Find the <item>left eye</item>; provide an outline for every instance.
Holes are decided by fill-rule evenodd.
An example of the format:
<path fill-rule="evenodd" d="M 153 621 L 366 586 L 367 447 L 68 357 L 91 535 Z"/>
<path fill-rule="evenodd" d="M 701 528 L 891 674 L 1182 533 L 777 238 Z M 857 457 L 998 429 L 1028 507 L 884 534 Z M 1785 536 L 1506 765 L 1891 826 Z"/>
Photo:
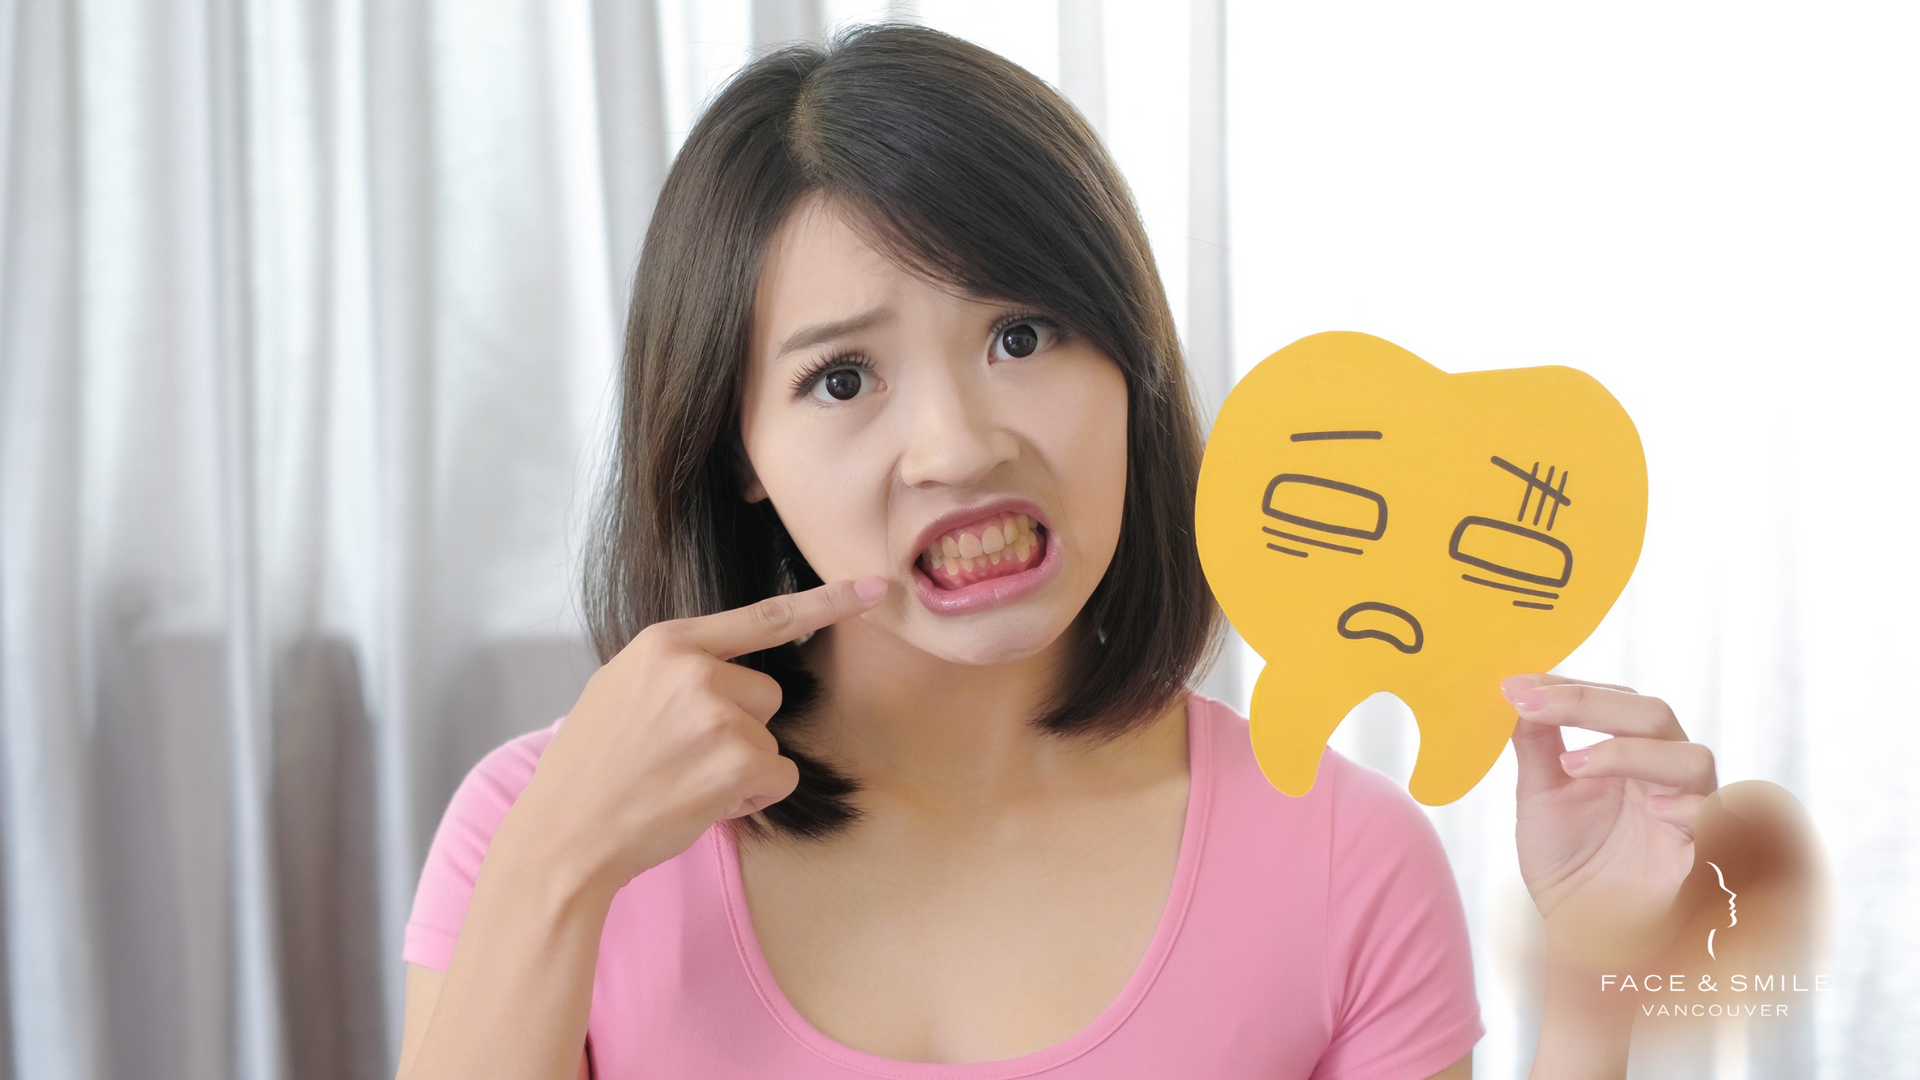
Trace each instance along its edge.
<path fill-rule="evenodd" d="M 859 367 L 847 366 L 831 369 L 817 378 L 811 390 L 811 396 L 818 401 L 829 404 L 851 400 L 870 388 L 872 380 L 868 372 Z"/>
<path fill-rule="evenodd" d="M 1023 320 L 1009 325 L 999 330 L 995 337 L 992 349 L 992 358 L 997 360 L 1016 359 L 1030 356 L 1039 351 L 1053 340 L 1056 332 L 1051 326 L 1037 320 Z"/>

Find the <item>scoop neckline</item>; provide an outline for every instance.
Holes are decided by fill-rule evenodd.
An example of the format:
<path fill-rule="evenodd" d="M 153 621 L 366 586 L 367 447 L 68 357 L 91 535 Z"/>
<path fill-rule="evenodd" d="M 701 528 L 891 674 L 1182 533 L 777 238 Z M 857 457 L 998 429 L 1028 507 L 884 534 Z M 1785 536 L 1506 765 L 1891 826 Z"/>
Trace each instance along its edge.
<path fill-rule="evenodd" d="M 1060 1042 L 1017 1057 L 978 1062 L 917 1062 L 883 1057 L 845 1045 L 821 1032 L 794 1007 L 778 984 L 760 946 L 745 896 L 737 844 L 730 830 L 720 823 L 708 831 L 720 874 L 728 921 L 737 951 L 755 991 L 768 1013 L 795 1042 L 834 1065 L 862 1074 L 894 1080 L 1014 1080 L 1058 1067 L 1091 1051 L 1118 1030 L 1142 1002 L 1159 975 L 1182 928 L 1198 874 L 1212 794 L 1213 771 L 1212 741 L 1202 729 L 1210 722 L 1212 700 L 1190 691 L 1186 700 L 1189 791 L 1174 876 L 1166 903 L 1148 947 L 1120 992 L 1092 1022 Z"/>

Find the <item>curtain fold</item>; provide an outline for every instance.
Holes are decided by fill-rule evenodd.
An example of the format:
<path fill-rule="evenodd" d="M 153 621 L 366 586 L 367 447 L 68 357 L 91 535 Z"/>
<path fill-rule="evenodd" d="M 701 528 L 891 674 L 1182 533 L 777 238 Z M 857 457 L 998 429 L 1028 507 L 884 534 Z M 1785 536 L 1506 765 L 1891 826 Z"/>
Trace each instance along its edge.
<path fill-rule="evenodd" d="M 1184 335 L 1195 393 L 1203 421 L 1208 427 L 1235 381 L 1227 160 L 1227 33 L 1226 0 L 1190 0 L 1190 75 L 1188 171 L 1187 295 L 1188 309 Z M 1242 680 L 1246 649 L 1237 632 L 1227 627 L 1218 657 L 1200 685 L 1203 691 L 1244 708 Z"/>
<path fill-rule="evenodd" d="M 80 147 L 70 137 L 79 111 L 75 13 L 61 5 L 19 3 L 8 8 L 7 145 L 4 292 L 0 298 L 6 360 L 0 367 L 0 577 L 0 722 L 4 727 L 6 979 L 12 1064 L 36 1062 L 48 1076 L 96 1076 L 100 1029 L 90 867 L 70 853 L 85 850 L 91 825 L 87 766 L 90 700 L 81 617 L 72 602 L 81 578 L 79 413 L 78 222 Z"/>
<path fill-rule="evenodd" d="M 9 1064 L 19 1077 L 373 1077 L 391 1074 L 402 995 L 399 939 L 425 844 L 454 785 L 485 749 L 564 713 L 592 666 L 574 610 L 574 570 L 630 267 L 664 160 L 656 36 L 648 8 L 608 3 L 211 0 L 22 0 L 6 8 L 5 359 L 0 371 L 0 710 Z"/>

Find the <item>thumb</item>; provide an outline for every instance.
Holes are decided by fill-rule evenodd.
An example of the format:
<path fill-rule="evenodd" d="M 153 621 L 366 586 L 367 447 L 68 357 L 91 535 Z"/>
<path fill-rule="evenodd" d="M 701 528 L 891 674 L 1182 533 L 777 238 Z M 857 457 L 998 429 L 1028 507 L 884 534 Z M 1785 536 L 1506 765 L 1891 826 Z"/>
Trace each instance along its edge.
<path fill-rule="evenodd" d="M 1516 725 L 1511 737 L 1515 750 L 1518 769 L 1517 797 L 1524 799 L 1533 794 L 1562 786 L 1571 781 L 1560 761 L 1560 755 L 1566 751 L 1561 730 L 1558 725 L 1534 723 L 1516 715 Z M 1509 698 L 1538 684 L 1539 680 L 1531 676 L 1516 676 L 1503 681 L 1501 688 L 1503 695 Z"/>
<path fill-rule="evenodd" d="M 1538 724 L 1518 718 L 1511 739 L 1515 749 L 1518 769 L 1518 797 L 1522 799 L 1539 792 L 1562 786 L 1573 781 L 1561 764 L 1560 756 L 1565 750 L 1561 729 L 1554 725 Z"/>

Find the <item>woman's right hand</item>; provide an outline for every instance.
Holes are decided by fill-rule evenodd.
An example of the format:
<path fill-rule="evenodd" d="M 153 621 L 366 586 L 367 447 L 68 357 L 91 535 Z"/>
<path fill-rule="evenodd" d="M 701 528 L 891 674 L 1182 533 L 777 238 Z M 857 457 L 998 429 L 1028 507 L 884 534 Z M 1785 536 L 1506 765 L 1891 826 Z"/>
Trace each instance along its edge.
<path fill-rule="evenodd" d="M 613 895 L 636 875 L 684 850 L 716 820 L 752 813 L 791 794 L 798 780 L 795 763 L 782 756 L 766 724 L 782 703 L 774 678 L 727 660 L 776 646 L 871 609 L 886 593 L 886 578 L 870 577 L 774 598 L 737 610 L 650 625 L 596 672 L 546 748 L 531 778 L 489 842 L 447 974 L 411 968 L 399 1076 L 419 1080 L 476 1076 L 567 1077 L 588 1075 L 583 1053 L 599 944 Z"/>
<path fill-rule="evenodd" d="M 682 852 L 715 821 L 754 813 L 792 794 L 799 775 L 766 726 L 781 704 L 782 692 L 774 678 L 728 660 L 782 644 L 869 610 L 886 594 L 887 578 L 873 576 L 833 583 L 712 615 L 653 623 L 594 674 L 539 761 L 536 771 L 508 818 L 513 832 L 540 845 L 542 859 L 556 860 L 582 884 L 608 895 L 642 872 Z"/>

